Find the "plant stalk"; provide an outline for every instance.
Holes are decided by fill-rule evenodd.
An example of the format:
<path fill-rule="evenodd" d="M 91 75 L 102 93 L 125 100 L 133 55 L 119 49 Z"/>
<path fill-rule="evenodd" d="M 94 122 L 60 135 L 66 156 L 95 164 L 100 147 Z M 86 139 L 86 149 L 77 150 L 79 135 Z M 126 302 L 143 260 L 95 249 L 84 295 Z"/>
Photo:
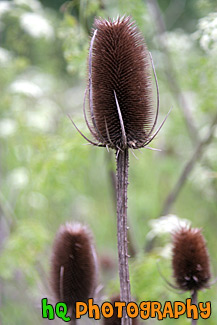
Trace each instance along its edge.
<path fill-rule="evenodd" d="M 128 176 L 129 156 L 128 149 L 124 149 L 122 152 L 121 150 L 116 153 L 117 165 L 117 228 L 118 250 L 119 269 L 120 287 L 120 301 L 123 301 L 127 303 L 131 301 L 130 284 L 129 278 L 128 255 L 127 225 L 127 196 Z M 123 317 L 121 321 L 121 325 L 132 325 L 132 319 L 128 318 L 126 312 L 126 308 L 123 308 Z"/>
<path fill-rule="evenodd" d="M 195 304 L 197 307 L 197 291 L 195 290 L 192 294 L 192 304 Z M 197 325 L 197 319 L 193 319 L 193 311 L 192 313 L 192 320 L 191 324 L 193 325 Z"/>
<path fill-rule="evenodd" d="M 70 324 L 72 325 L 76 325 L 76 319 L 75 318 L 71 318 Z"/>
<path fill-rule="evenodd" d="M 70 314 L 70 317 L 71 319 L 69 323 L 71 325 L 76 325 L 77 322 L 76 315 L 75 305 L 73 304 Z"/>
<path fill-rule="evenodd" d="M 112 198 L 112 202 L 114 205 L 114 209 L 116 209 L 117 188 L 116 183 L 116 175 L 114 171 L 113 170 L 113 165 L 112 154 L 113 154 L 110 150 L 109 153 L 106 153 L 106 157 L 107 161 L 106 160 L 108 171 L 108 176 L 110 180 L 111 186 Z M 130 229 L 128 229 L 128 234 L 127 232 L 128 238 L 128 250 L 129 254 L 131 257 L 135 257 L 137 253 L 137 249 L 135 244 L 133 241 L 133 237 L 131 231 L 130 233 Z M 116 216 L 115 217 L 116 219 Z"/>

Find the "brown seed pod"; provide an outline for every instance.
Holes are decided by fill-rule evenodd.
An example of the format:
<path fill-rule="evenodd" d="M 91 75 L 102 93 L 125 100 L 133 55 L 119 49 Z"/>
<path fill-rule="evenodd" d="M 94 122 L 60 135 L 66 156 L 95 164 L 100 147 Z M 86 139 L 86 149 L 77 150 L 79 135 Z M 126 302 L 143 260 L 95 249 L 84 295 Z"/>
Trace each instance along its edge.
<path fill-rule="evenodd" d="M 113 306 L 114 310 L 114 313 L 112 317 L 108 318 L 103 318 L 103 324 L 106 325 L 121 325 L 121 318 L 118 318 L 118 309 L 119 308 L 115 307 L 115 302 L 120 302 L 120 296 L 119 295 L 111 297 L 110 301 Z M 137 318 L 133 318 L 132 321 L 132 325 L 138 325 L 138 321 Z"/>
<path fill-rule="evenodd" d="M 67 224 L 60 227 L 55 239 L 53 246 L 53 251 L 51 263 L 51 287 L 57 300 L 66 303 L 68 307 L 72 307 L 76 301 L 81 301 L 86 302 L 89 298 L 93 298 L 94 291 L 96 283 L 96 256 L 90 232 L 87 227 L 80 224 Z"/>
<path fill-rule="evenodd" d="M 172 261 L 173 273 L 177 284 L 180 289 L 184 291 L 188 291 L 188 290 L 196 292 L 198 290 L 209 287 L 209 281 L 211 277 L 209 256 L 208 253 L 205 240 L 202 234 L 200 229 L 194 228 L 183 227 L 176 231 L 173 235 L 173 254 Z"/>
<path fill-rule="evenodd" d="M 135 149 L 143 147 L 153 139 L 156 134 L 152 134 L 157 121 L 159 106 L 159 100 L 155 119 L 153 125 L 152 84 L 151 80 L 150 63 L 153 65 L 151 57 L 147 49 L 142 35 L 130 17 L 123 17 L 116 20 L 107 20 L 99 19 L 95 20 L 95 28 L 91 41 L 89 55 L 89 80 L 88 84 L 89 96 L 89 111 L 92 123 L 88 122 L 84 108 L 86 122 L 92 134 L 100 144 L 97 144 L 92 142 L 92 144 L 111 147 L 116 149 L 129 147 Z M 155 78 L 157 83 L 156 75 L 154 70 Z"/>
<path fill-rule="evenodd" d="M 157 123 L 159 108 L 159 92 L 156 74 L 151 54 L 148 51 L 143 37 L 132 18 L 126 16 L 113 20 L 96 19 L 92 37 L 90 44 L 88 66 L 88 84 L 85 94 L 83 109 L 86 123 L 91 133 L 98 142 L 94 142 L 86 137 L 77 127 L 69 115 L 69 117 L 77 130 L 90 144 L 101 147 L 109 147 L 114 149 L 118 152 L 123 149 L 129 148 L 136 149 L 146 147 L 156 136 L 165 122 L 170 112 L 167 115 L 156 131 L 154 131 Z M 154 116 L 152 97 L 152 92 L 151 71 L 150 66 L 152 66 L 157 90 L 157 107 L 155 117 Z M 86 98 L 88 93 L 89 113 L 89 119 L 85 108 Z"/>

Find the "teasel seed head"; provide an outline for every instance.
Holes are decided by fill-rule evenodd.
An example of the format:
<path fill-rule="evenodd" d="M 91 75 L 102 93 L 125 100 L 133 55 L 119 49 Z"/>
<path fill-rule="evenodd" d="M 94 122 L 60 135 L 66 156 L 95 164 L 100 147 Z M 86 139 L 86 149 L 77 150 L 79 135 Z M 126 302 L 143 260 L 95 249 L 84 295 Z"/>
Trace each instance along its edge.
<path fill-rule="evenodd" d="M 120 302 L 120 295 L 116 295 L 111 297 L 110 301 L 114 309 L 114 313 L 112 317 L 108 318 L 104 318 L 103 320 L 103 324 L 106 325 L 121 325 L 121 318 L 118 318 L 118 307 L 115 307 L 115 302 Z M 132 325 L 138 325 L 138 321 L 137 318 L 133 318 L 132 321 Z"/>
<path fill-rule="evenodd" d="M 52 290 L 57 300 L 65 303 L 69 308 L 73 306 L 76 301 L 81 301 L 86 302 L 89 298 L 93 298 L 96 282 L 96 269 L 97 271 L 96 255 L 91 234 L 87 227 L 78 223 L 74 224 L 67 223 L 66 225 L 62 225 L 59 230 L 54 241 L 52 258 L 51 263 L 51 276 L 50 281 Z"/>
<path fill-rule="evenodd" d="M 173 249 L 172 264 L 174 277 L 176 281 L 177 287 L 183 291 L 190 291 L 195 292 L 204 288 L 209 287 L 209 283 L 211 276 L 209 255 L 207 249 L 205 240 L 199 228 L 182 227 L 173 234 Z"/>
<path fill-rule="evenodd" d="M 159 93 L 156 75 L 152 58 L 146 47 L 145 42 L 142 35 L 131 18 L 125 16 L 114 20 L 96 19 L 92 38 L 90 44 L 88 67 L 88 85 L 85 94 L 83 110 L 86 123 L 91 133 L 98 142 L 94 142 L 85 137 L 72 120 L 72 122 L 81 135 L 90 143 L 97 146 L 108 147 L 118 150 L 127 148 L 138 149 L 146 146 L 152 141 L 159 131 L 164 123 L 167 117 L 163 121 L 158 129 L 154 132 L 157 121 L 159 110 Z M 151 64 L 153 69 L 157 90 L 157 108 L 155 118 L 153 108 L 152 95 Z M 85 109 L 86 97 L 88 93 L 89 113 L 88 117 Z"/>

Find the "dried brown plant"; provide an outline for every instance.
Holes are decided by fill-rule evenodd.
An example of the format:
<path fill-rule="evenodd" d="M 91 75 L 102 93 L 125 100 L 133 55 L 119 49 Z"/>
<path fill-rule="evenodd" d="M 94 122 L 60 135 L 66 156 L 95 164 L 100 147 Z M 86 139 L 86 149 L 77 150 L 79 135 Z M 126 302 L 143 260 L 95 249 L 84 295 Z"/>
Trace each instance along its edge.
<path fill-rule="evenodd" d="M 96 283 L 96 256 L 91 233 L 87 227 L 78 223 L 74 224 L 69 224 L 62 225 L 57 233 L 53 246 L 53 250 L 51 262 L 51 281 L 50 281 L 52 290 L 57 300 L 63 302 L 70 308 L 74 305 L 76 301 L 80 301 L 87 302 L 88 299 L 93 297 Z"/>
<path fill-rule="evenodd" d="M 205 240 L 202 234 L 200 229 L 196 228 L 183 227 L 176 231 L 173 235 L 173 250 L 172 265 L 173 269 L 174 277 L 179 288 L 184 291 L 197 291 L 208 287 L 211 276 L 209 255 L 207 249 Z"/>
<path fill-rule="evenodd" d="M 181 291 L 191 291 L 192 303 L 197 305 L 197 295 L 199 290 L 207 288 L 210 286 L 211 271 L 210 270 L 210 261 L 208 252 L 205 240 L 201 232 L 201 229 L 195 228 L 191 228 L 186 226 L 179 229 L 173 234 L 173 251 L 172 261 L 173 273 L 178 289 L 181 289 Z M 197 319 L 193 317 L 192 313 L 192 318 L 191 325 L 197 325 Z"/>
<path fill-rule="evenodd" d="M 76 126 L 72 120 L 72 122 L 81 135 L 90 143 L 93 145 L 121 150 L 126 148 L 137 149 L 145 147 L 155 138 L 165 121 L 168 115 L 166 117 L 158 128 L 154 133 L 158 117 L 159 109 L 159 95 L 157 79 L 151 54 L 148 51 L 143 37 L 132 18 L 124 16 L 115 20 L 96 19 L 93 34 L 90 45 L 88 65 L 88 86 L 85 92 L 85 96 L 83 110 L 86 123 L 91 133 L 97 142 L 88 139 Z M 157 108 L 155 117 L 154 117 L 152 84 L 151 79 L 151 65 L 153 69 L 157 90 Z M 89 114 L 86 113 L 85 105 L 87 93 L 88 93 Z"/>
<path fill-rule="evenodd" d="M 116 153 L 117 171 L 116 183 L 117 191 L 117 227 L 119 268 L 120 288 L 120 294 L 121 300 L 127 303 L 131 301 L 128 261 L 127 224 L 127 196 L 128 176 L 129 156 L 128 149 L 137 149 L 145 147 L 155 138 L 165 121 L 167 116 L 156 131 L 154 131 L 157 123 L 159 108 L 159 95 L 157 79 L 151 54 L 148 51 L 143 37 L 132 18 L 124 16 L 115 20 L 95 19 L 95 25 L 90 44 L 88 64 L 88 84 L 85 94 L 83 110 L 86 123 L 92 135 L 97 142 L 88 139 L 76 126 L 72 120 L 72 122 L 78 131 L 90 144 L 101 147 L 105 147 L 115 149 Z M 157 90 L 157 104 L 156 115 L 154 112 L 152 101 L 151 65 L 153 69 Z M 124 315 L 121 321 L 122 325 L 132 325 L 132 320 Z M 85 108 L 86 100 L 88 96 L 88 114 Z"/>

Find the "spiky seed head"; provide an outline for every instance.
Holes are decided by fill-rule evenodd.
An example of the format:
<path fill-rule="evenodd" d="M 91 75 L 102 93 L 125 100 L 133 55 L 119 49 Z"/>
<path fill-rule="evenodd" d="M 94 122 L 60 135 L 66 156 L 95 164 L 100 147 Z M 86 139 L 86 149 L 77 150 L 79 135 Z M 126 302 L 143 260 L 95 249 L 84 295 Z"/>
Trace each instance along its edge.
<path fill-rule="evenodd" d="M 86 302 L 88 299 L 93 297 L 96 281 L 96 255 L 90 230 L 85 226 L 78 223 L 74 224 L 67 223 L 66 225 L 62 225 L 59 230 L 54 241 L 51 263 L 51 277 L 50 281 L 52 290 L 57 300 L 67 304 L 68 308 L 73 306 L 76 301 L 81 301 Z"/>
<path fill-rule="evenodd" d="M 118 318 L 118 307 L 115 307 L 115 302 L 120 302 L 120 295 L 116 295 L 111 297 L 110 301 L 113 307 L 114 311 L 114 313 L 112 317 L 108 318 L 103 318 L 103 324 L 106 325 L 121 325 L 121 318 Z M 138 325 L 138 323 L 137 318 L 133 318 L 132 321 L 132 325 Z"/>
<path fill-rule="evenodd" d="M 172 261 L 173 273 L 177 284 L 180 289 L 184 291 L 196 291 L 205 288 L 209 287 L 209 281 L 211 277 L 209 255 L 207 249 L 205 240 L 199 228 L 182 227 L 173 234 L 173 240 Z"/>
<path fill-rule="evenodd" d="M 113 148 L 124 148 L 123 135 L 120 119 L 117 106 L 119 105 L 123 121 L 126 137 L 127 147 L 136 148 L 142 147 L 148 138 L 153 118 L 152 91 L 152 86 L 150 68 L 150 57 L 142 35 L 130 17 L 123 17 L 116 20 L 110 20 L 99 19 L 95 20 L 95 29 L 90 49 L 89 72 L 89 102 L 92 118 L 95 138 L 99 141 Z M 92 94 L 92 105 L 91 102 L 91 96 L 90 91 Z"/>

